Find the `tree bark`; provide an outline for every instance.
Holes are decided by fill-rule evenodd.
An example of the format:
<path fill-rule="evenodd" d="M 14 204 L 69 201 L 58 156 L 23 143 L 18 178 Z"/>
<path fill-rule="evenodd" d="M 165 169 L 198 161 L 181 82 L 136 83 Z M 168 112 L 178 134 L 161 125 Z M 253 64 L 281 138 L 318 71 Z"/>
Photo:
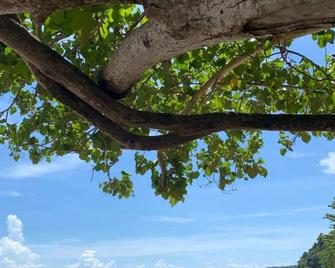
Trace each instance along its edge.
<path fill-rule="evenodd" d="M 270 35 L 282 38 L 286 33 L 309 32 L 317 29 L 331 27 L 335 21 L 335 2 L 324 0 L 294 0 L 290 1 L 278 0 L 259 1 L 253 0 L 202 0 L 183 0 L 179 1 L 167 0 L 148 0 L 144 6 L 151 21 L 133 32 L 116 52 L 104 72 L 106 85 L 112 93 L 123 94 L 132 86 L 146 69 L 159 62 L 204 45 L 210 45 L 223 41 L 228 41 L 248 38 L 252 36 L 265 36 Z M 335 115 L 304 115 L 220 113 L 197 115 L 179 115 L 138 111 L 125 106 L 114 99 L 78 69 L 33 36 L 9 16 L 2 15 L 0 19 L 0 41 L 11 47 L 34 67 L 36 75 L 43 85 L 60 101 L 101 129 L 107 135 L 130 149 L 153 150 L 165 149 L 221 130 L 272 130 L 295 131 L 335 131 Z M 127 127 L 145 127 L 172 131 L 171 134 L 152 137 L 139 136 L 127 131 Z M 53 8 L 71 8 L 71 4 L 65 4 L 61 7 L 56 5 L 63 1 L 43 1 L 43 6 Z M 27 11 L 35 10 L 33 4 L 42 2 L 35 0 L 27 1 Z M 11 4 L 16 5 L 20 2 L 7 0 L 0 3 L 0 9 Z M 103 1 L 72 1 L 73 6 Z M 16 9 L 20 12 L 26 9 Z"/>
<path fill-rule="evenodd" d="M 147 137 L 134 134 L 124 129 L 107 118 L 77 97 L 62 86 L 46 76 L 35 67 L 31 65 L 30 66 L 37 79 L 52 96 L 82 117 L 97 127 L 108 137 L 115 140 L 121 144 L 127 149 L 142 150 L 164 150 L 205 136 L 221 130 L 242 130 L 246 129 L 255 130 L 283 130 L 298 131 L 302 130 L 307 131 L 319 130 L 330 131 L 335 131 L 335 115 L 275 115 L 253 114 L 255 115 L 230 113 L 223 115 L 222 113 L 220 122 L 216 125 L 211 122 L 214 126 L 207 125 L 207 128 L 202 125 L 201 131 L 196 132 L 191 130 L 187 135 L 181 135 L 177 133 L 173 133 L 165 135 Z M 196 119 L 192 122 L 195 126 Z M 223 126 L 221 121 L 225 121 Z"/>
<path fill-rule="evenodd" d="M 202 137 L 204 134 L 192 135 L 181 135 L 174 133 L 150 137 L 137 135 L 130 132 L 121 127 L 117 124 L 105 117 L 99 112 L 70 92 L 65 88 L 40 72 L 37 68 L 32 65 L 29 66 L 41 85 L 56 99 L 83 118 L 96 127 L 109 138 L 116 141 L 125 147 L 125 149 L 140 150 L 158 150 L 170 148 Z"/>
<path fill-rule="evenodd" d="M 35 14 L 39 16 L 46 17 L 54 11 L 59 10 L 69 9 L 86 5 L 95 5 L 115 3 L 118 2 L 118 3 L 141 4 L 141 1 L 135 0 L 70 0 L 72 1 L 64 0 L 4 0 L 0 0 L 0 15 L 11 14 L 15 14 L 22 13 L 26 12 Z"/>
<path fill-rule="evenodd" d="M 132 33 L 123 43 L 113 55 L 104 72 L 104 83 L 106 89 L 121 96 L 131 89 L 141 76 L 145 70 L 160 62 L 168 60 L 178 55 L 204 46 L 208 46 L 223 42 L 241 40 L 253 37 L 272 36 L 295 32 L 332 27 L 335 22 L 335 1 L 331 0 L 269 0 L 265 1 L 249 0 L 183 0 L 179 1 L 169 0 L 147 0 L 145 6 L 145 11 L 150 20 L 148 24 L 141 27 Z"/>
<path fill-rule="evenodd" d="M 57 9 L 68 9 L 85 5 L 107 4 L 116 2 L 127 3 L 144 4 L 145 12 L 150 20 L 149 24 L 141 27 L 131 34 L 114 54 L 104 70 L 102 83 L 103 87 L 117 97 L 123 97 L 139 79 L 145 70 L 160 62 L 170 59 L 187 51 L 223 42 L 246 39 L 246 38 L 280 34 L 316 28 L 330 28 L 335 22 L 335 2 L 331 0 L 269 0 L 265 1 L 249 0 L 149 0 L 76 0 L 72 1 L 58 0 L 1 0 L 0 5 L 0 14 L 10 14 L 28 12 L 35 14 L 39 17 L 45 17 Z"/>
<path fill-rule="evenodd" d="M 186 141 L 188 137 L 200 137 L 215 132 L 226 130 L 275 130 L 298 131 L 335 131 L 335 115 L 310 115 L 258 114 L 219 113 L 196 115 L 178 115 L 163 113 L 157 113 L 134 110 L 121 104 L 100 89 L 97 85 L 78 69 L 49 48 L 36 39 L 13 19 L 9 16 L 0 16 L 0 40 L 11 47 L 25 59 L 33 64 L 42 73 L 59 84 L 65 89 L 70 91 L 85 103 L 120 127 L 144 127 L 158 129 L 163 129 L 173 131 L 180 137 Z M 159 147 L 149 147 L 161 149 L 163 145 Z M 165 142 L 160 141 L 162 145 Z"/>

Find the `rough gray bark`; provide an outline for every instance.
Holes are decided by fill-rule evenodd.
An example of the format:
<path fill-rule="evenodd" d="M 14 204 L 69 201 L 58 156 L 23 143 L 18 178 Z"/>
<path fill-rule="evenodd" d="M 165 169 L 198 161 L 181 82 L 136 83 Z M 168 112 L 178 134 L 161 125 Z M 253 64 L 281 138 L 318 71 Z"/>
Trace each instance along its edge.
<path fill-rule="evenodd" d="M 93 5 L 108 4 L 117 2 L 120 3 L 141 4 L 141 1 L 135 0 L 70 0 L 72 1 L 64 0 L 52 0 L 47 1 L 43 0 L 0 0 L 0 15 L 11 14 L 15 14 L 27 12 L 32 13 L 39 17 L 44 18 L 53 12 L 57 10 L 61 10 L 68 9 L 85 5 Z"/>
<path fill-rule="evenodd" d="M 212 45 L 216 43 L 269 35 L 275 35 L 314 28 L 329 28 L 335 23 L 335 2 L 331 0 L 268 0 L 264 1 L 250 0 L 150 0 L 143 1 L 139 0 L 76 0 L 72 1 L 58 0 L 27 0 L 23 1 L 15 0 L 1 0 L 0 5 L 0 14 L 9 14 L 27 12 L 33 13 L 40 17 L 44 17 L 56 10 L 76 7 L 84 5 L 105 4 L 116 2 L 125 3 L 144 3 L 145 11 L 150 20 L 149 24 L 142 27 L 131 34 L 114 54 L 104 70 L 103 86 L 117 96 L 123 96 L 136 82 L 140 78 L 144 71 L 155 64 L 169 59 L 185 52 L 207 45 Z"/>
<path fill-rule="evenodd" d="M 147 0 L 145 10 L 150 22 L 132 33 L 112 56 L 104 71 L 104 77 L 106 89 L 121 95 L 125 94 L 136 82 L 141 76 L 145 70 L 160 62 L 164 61 L 190 50 L 223 42 L 270 35 L 274 36 L 286 33 L 297 32 L 306 30 L 310 31 L 314 28 L 328 28 L 335 24 L 335 0 L 268 0 L 264 1 L 250 0 L 183 0 L 179 1 L 169 0 Z"/>
<path fill-rule="evenodd" d="M 294 0 L 290 1 L 278 0 L 259 1 L 253 0 L 179 0 L 147 0 L 144 7 L 151 21 L 132 33 L 115 53 L 105 71 L 106 87 L 114 93 L 123 94 L 133 85 L 145 70 L 156 63 L 204 45 L 209 45 L 224 41 L 271 35 L 280 40 L 285 34 L 294 35 L 331 27 L 335 21 L 335 2 L 326 0 Z M 0 41 L 11 47 L 27 61 L 31 64 L 38 79 L 57 99 L 98 127 L 111 138 L 116 140 L 128 148 L 147 150 L 160 150 L 198 138 L 221 130 L 275 130 L 298 131 L 335 131 L 335 115 L 302 115 L 217 113 L 198 115 L 178 115 L 138 111 L 125 106 L 114 99 L 74 66 L 30 34 L 13 17 L 2 15 L 0 19 Z M 113 1 L 43 1 L 43 6 L 39 0 L 23 1 L 27 10 L 17 8 L 17 12 L 32 10 L 46 10 L 46 8 L 68 8 L 82 4 L 91 4 Z M 171 134 L 152 137 L 146 137 L 135 135 L 127 131 L 127 127 L 142 127 L 169 130 Z M 22 1 L 0 1 L 0 12 L 7 4 L 8 10 Z M 63 7 L 56 5 L 62 3 Z"/>
<path fill-rule="evenodd" d="M 133 127 L 144 127 L 176 131 L 180 134 L 187 135 L 204 135 L 222 130 L 235 129 L 293 130 L 291 131 L 304 130 L 330 130 L 335 129 L 335 122 L 332 116 L 323 116 L 308 117 L 291 115 L 287 117 L 279 115 L 248 115 L 242 114 L 220 113 L 197 115 L 178 115 L 137 111 L 125 106 L 113 99 L 96 85 L 83 73 L 34 37 L 9 16 L 0 16 L 0 40 L 12 48 L 36 67 L 45 75 L 63 86 L 103 115 L 119 125 Z"/>
<path fill-rule="evenodd" d="M 272 115 L 250 114 L 220 113 L 197 115 L 179 115 L 138 111 L 125 106 L 113 99 L 107 94 L 101 90 L 98 86 L 79 70 L 34 37 L 22 27 L 11 16 L 0 16 L 0 40 L 12 48 L 24 58 L 35 66 L 42 73 L 71 92 L 84 102 L 117 125 L 131 127 L 144 127 L 169 130 L 177 132 L 181 139 L 188 140 L 184 137 L 194 136 L 199 137 L 218 131 L 239 129 L 305 131 L 311 131 L 316 130 L 331 131 L 335 131 L 335 121 L 333 115 L 317 115 L 313 116 L 301 115 Z M 148 147 L 151 148 L 165 148 L 162 144 L 158 147 Z"/>

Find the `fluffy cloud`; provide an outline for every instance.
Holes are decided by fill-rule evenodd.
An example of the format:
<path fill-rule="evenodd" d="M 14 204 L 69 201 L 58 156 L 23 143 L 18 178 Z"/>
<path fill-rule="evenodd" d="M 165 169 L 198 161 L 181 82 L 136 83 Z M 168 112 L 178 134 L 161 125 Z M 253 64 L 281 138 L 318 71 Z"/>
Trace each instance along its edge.
<path fill-rule="evenodd" d="M 23 225 L 21 220 L 15 215 L 9 215 L 7 218 L 7 236 L 0 239 L 0 268 L 45 268 L 47 267 L 39 263 L 39 256 L 28 247 L 24 243 Z M 76 263 L 65 265 L 65 268 L 115 268 L 119 267 L 142 268 L 150 268 L 148 266 L 143 264 L 139 265 L 133 264 L 133 266 L 117 266 L 113 260 L 106 262 L 98 258 L 96 250 L 85 250 L 80 256 Z M 261 268 L 265 266 L 260 266 L 254 263 L 246 264 L 242 264 L 234 262 L 232 260 L 228 260 L 221 266 L 217 266 L 207 262 L 205 268 L 214 268 L 218 267 L 233 268 Z M 160 258 L 154 265 L 150 267 L 154 268 L 183 268 L 183 267 L 170 264 Z M 61 246 L 62 251 L 71 251 L 68 248 Z M 150 244 L 154 244 L 157 248 L 157 241 L 150 241 Z M 109 246 L 109 252 L 114 250 L 114 248 Z M 126 246 L 127 250 L 132 250 L 132 247 Z M 137 249 L 143 245 L 136 244 Z M 191 244 L 197 244 L 193 239 Z M 217 242 L 222 244 L 222 240 Z M 102 248 L 98 248 L 100 253 L 101 249 Z M 165 240 L 163 244 L 167 244 Z M 175 245 L 175 241 L 171 244 Z M 186 245 L 182 245 L 183 247 L 187 247 Z M 109 256 L 105 254 L 101 256 Z"/>
<path fill-rule="evenodd" d="M 21 220 L 15 215 L 9 215 L 7 218 L 7 226 L 8 238 L 12 240 L 12 241 L 16 241 L 22 243 L 23 243 L 24 239 L 23 234 L 23 225 Z"/>
<path fill-rule="evenodd" d="M 77 262 L 73 264 L 66 265 L 65 268 L 114 268 L 118 267 L 114 261 L 109 261 L 111 262 L 104 263 L 99 259 L 97 258 L 95 250 L 85 250 L 83 254 L 79 257 L 78 262 Z M 154 265 L 154 268 L 182 268 L 184 267 L 176 266 L 171 264 L 167 264 L 163 259 L 159 259 Z M 133 268 L 147 268 L 147 266 L 143 264 L 139 265 L 135 265 L 135 267 Z"/>
<path fill-rule="evenodd" d="M 230 259 L 228 260 L 227 260 L 224 267 L 227 268 L 261 268 L 265 266 L 260 266 L 257 264 L 253 263 L 245 264 L 237 263 Z"/>
<path fill-rule="evenodd" d="M 7 236 L 0 238 L 0 268 L 45 268 L 47 267 L 39 263 L 39 255 L 35 253 L 28 247 L 24 244 L 23 223 L 16 215 L 8 215 L 7 220 Z M 104 262 L 98 258 L 95 250 L 85 250 L 78 259 L 76 263 L 65 265 L 65 268 L 117 268 L 116 264 L 113 260 L 108 262 Z M 154 268 L 184 268 L 166 263 L 162 258 L 155 263 Z M 136 265 L 135 268 L 146 268 L 146 265 Z"/>
<path fill-rule="evenodd" d="M 184 267 L 176 266 L 171 264 L 167 264 L 164 260 L 161 259 L 157 261 L 154 267 L 157 268 L 182 268 Z"/>
<path fill-rule="evenodd" d="M 335 152 L 330 152 L 329 154 L 328 152 L 328 157 L 321 160 L 320 163 L 321 167 L 323 167 L 323 172 L 330 174 L 335 174 Z"/>
<path fill-rule="evenodd" d="M 116 265 L 114 261 L 111 261 L 107 263 L 104 263 L 98 259 L 96 255 L 96 251 L 92 250 L 85 250 L 83 254 L 79 257 L 78 262 L 73 264 L 67 265 L 64 267 L 69 268 L 116 268 Z"/>
<path fill-rule="evenodd" d="M 9 215 L 7 218 L 7 229 L 8 235 L 0 239 L 0 268 L 40 268 L 45 267 L 38 263 L 39 256 L 31 251 L 28 247 L 24 245 L 23 226 L 22 222 L 17 216 L 13 215 Z"/>

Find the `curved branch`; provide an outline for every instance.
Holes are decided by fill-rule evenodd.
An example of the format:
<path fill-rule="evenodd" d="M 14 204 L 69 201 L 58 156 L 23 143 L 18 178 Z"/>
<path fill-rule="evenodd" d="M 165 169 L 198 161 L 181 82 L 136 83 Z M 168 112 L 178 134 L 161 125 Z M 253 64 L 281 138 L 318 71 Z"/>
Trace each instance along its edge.
<path fill-rule="evenodd" d="M 194 40 L 194 38 L 178 39 L 170 33 L 166 27 L 153 21 L 151 21 L 132 31 L 128 38 L 126 38 L 120 47 L 115 51 L 110 60 L 104 68 L 102 86 L 105 90 L 118 97 L 121 98 L 127 94 L 142 75 L 145 70 L 149 69 L 156 64 L 170 59 L 185 52 L 199 48 L 207 43 L 200 40 Z"/>
<path fill-rule="evenodd" d="M 124 96 L 140 78 L 145 71 L 158 63 L 168 60 L 185 52 L 200 48 L 204 46 L 210 46 L 222 42 L 242 40 L 252 37 L 273 36 L 295 32 L 302 30 L 320 28 L 331 28 L 335 21 L 335 2 L 330 0 L 320 1 L 305 1 L 297 0 L 285 1 L 271 0 L 265 1 L 243 0 L 220 0 L 204 1 L 198 0 L 190 1 L 156 0 L 146 0 L 145 11 L 150 20 L 147 24 L 139 28 L 130 35 L 113 54 L 103 73 L 104 79 L 103 84 L 106 89 L 120 97 Z"/>
<path fill-rule="evenodd" d="M 241 129 L 250 130 L 273 130 L 296 131 L 335 131 L 335 115 L 299 115 L 277 114 L 251 114 L 229 113 L 219 113 L 196 115 L 178 115 L 163 113 L 157 113 L 138 111 L 125 106 L 116 101 L 103 91 L 91 80 L 79 70 L 56 53 L 33 37 L 23 28 L 8 16 L 0 16 L 0 40 L 15 50 L 40 70 L 45 75 L 63 86 L 83 101 L 119 126 L 142 127 L 171 130 L 176 132 L 180 135 L 191 136 L 203 136 L 213 132 L 225 130 Z"/>
<path fill-rule="evenodd" d="M 200 138 L 209 134 L 223 130 L 241 130 L 245 129 L 254 130 L 277 130 L 300 131 L 335 131 L 335 115 L 308 115 L 264 114 L 247 114 L 227 113 L 223 119 L 226 119 L 226 127 L 221 127 L 204 128 L 195 135 L 187 136 L 183 136 L 176 134 L 170 134 L 166 135 L 149 137 L 136 135 L 125 130 L 105 117 L 74 95 L 70 93 L 63 87 L 41 73 L 35 69 L 34 72 L 37 77 L 39 82 L 58 100 L 99 128 L 109 137 L 116 140 L 130 149 L 147 150 L 157 150 L 166 149 L 196 139 Z"/>
<path fill-rule="evenodd" d="M 218 126 L 206 127 L 191 134 L 183 136 L 175 133 L 164 135 L 151 137 L 135 135 L 125 130 L 113 122 L 102 115 L 87 104 L 69 92 L 63 87 L 41 73 L 35 69 L 34 72 L 40 83 L 58 100 L 96 126 L 109 137 L 118 141 L 129 149 L 146 150 L 161 150 L 170 148 L 202 137 L 212 133 L 224 130 L 277 130 L 300 131 L 335 131 L 335 115 L 309 115 L 263 114 L 245 114 L 229 113 L 220 115 L 222 121 L 226 121 L 223 124 L 218 121 Z"/>
<path fill-rule="evenodd" d="M 216 83 L 223 79 L 223 78 L 237 67 L 247 62 L 249 59 L 263 51 L 263 47 L 260 43 L 252 53 L 239 55 L 237 58 L 235 58 L 230 62 L 222 67 L 209 79 L 203 84 L 197 92 L 193 95 L 191 99 L 187 104 L 185 108 L 181 113 L 181 115 L 186 115 L 190 113 L 194 107 L 207 92 L 210 88 L 214 87 Z M 159 150 L 157 153 L 157 160 L 160 167 L 163 180 L 165 180 L 167 176 L 167 168 L 165 160 L 165 154 L 164 150 Z"/>
<path fill-rule="evenodd" d="M 39 82 L 53 97 L 75 112 L 89 122 L 100 129 L 106 136 L 122 144 L 126 149 L 141 150 L 159 150 L 174 147 L 204 136 L 205 135 L 198 135 L 184 136 L 173 133 L 165 135 L 155 136 L 142 136 L 134 134 L 124 129 L 107 118 L 71 93 L 65 88 L 43 74 L 34 66 L 30 65 L 30 67 Z"/>
<path fill-rule="evenodd" d="M 189 102 L 183 112 L 183 114 L 187 114 L 190 113 L 198 101 L 206 94 L 208 90 L 214 86 L 215 84 L 221 80 L 228 74 L 236 68 L 241 65 L 245 63 L 251 58 L 257 55 L 263 51 L 263 47 L 260 43 L 251 54 L 244 54 L 240 55 L 232 60 L 232 61 L 225 65 L 203 84 L 199 90 L 194 94 Z"/>
<path fill-rule="evenodd" d="M 40 41 L 31 34 L 18 22 L 9 15 L 0 16 L 0 41 L 12 48 L 20 55 L 32 64 L 45 75 L 65 87 L 84 101 L 112 120 L 121 125 L 128 125 L 128 117 L 132 118 L 132 111 L 126 107 L 119 103 L 106 93 L 101 90 L 92 80 L 73 65 Z"/>

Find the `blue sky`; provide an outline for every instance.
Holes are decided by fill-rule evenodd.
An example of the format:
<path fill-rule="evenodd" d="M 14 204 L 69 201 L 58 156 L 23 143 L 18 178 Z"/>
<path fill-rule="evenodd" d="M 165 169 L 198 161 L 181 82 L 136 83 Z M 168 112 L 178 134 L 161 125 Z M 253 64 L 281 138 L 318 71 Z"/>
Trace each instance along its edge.
<path fill-rule="evenodd" d="M 0 266 L 20 268 L 56 267 L 75 268 L 220 268 L 262 268 L 268 265 L 283 265 L 295 263 L 304 251 L 310 247 L 320 232 L 327 232 L 329 224 L 323 217 L 335 195 L 335 144 L 322 139 L 313 140 L 307 145 L 297 142 L 294 152 L 284 157 L 280 156 L 276 133 L 266 132 L 265 137 L 265 145 L 261 153 L 265 159 L 269 174 L 266 179 L 260 178 L 250 181 L 241 181 L 234 184 L 238 191 L 223 193 L 214 187 L 205 187 L 205 181 L 201 181 L 189 188 L 189 193 L 185 202 L 172 208 L 167 202 L 154 195 L 150 183 L 149 177 L 134 176 L 136 196 L 127 200 L 119 200 L 103 194 L 97 185 L 106 178 L 97 172 L 91 182 L 91 165 L 82 162 L 74 155 L 58 158 L 49 164 L 43 162 L 33 167 L 25 157 L 17 163 L 11 160 L 5 147 L 0 148 L 1 161 L 0 168 Z M 308 54 L 321 64 L 325 52 L 311 47 L 311 43 L 305 38 L 296 43 L 295 49 Z M 127 152 L 121 163 L 113 170 L 117 175 L 121 168 L 133 172 L 133 156 L 131 152 Z"/>

